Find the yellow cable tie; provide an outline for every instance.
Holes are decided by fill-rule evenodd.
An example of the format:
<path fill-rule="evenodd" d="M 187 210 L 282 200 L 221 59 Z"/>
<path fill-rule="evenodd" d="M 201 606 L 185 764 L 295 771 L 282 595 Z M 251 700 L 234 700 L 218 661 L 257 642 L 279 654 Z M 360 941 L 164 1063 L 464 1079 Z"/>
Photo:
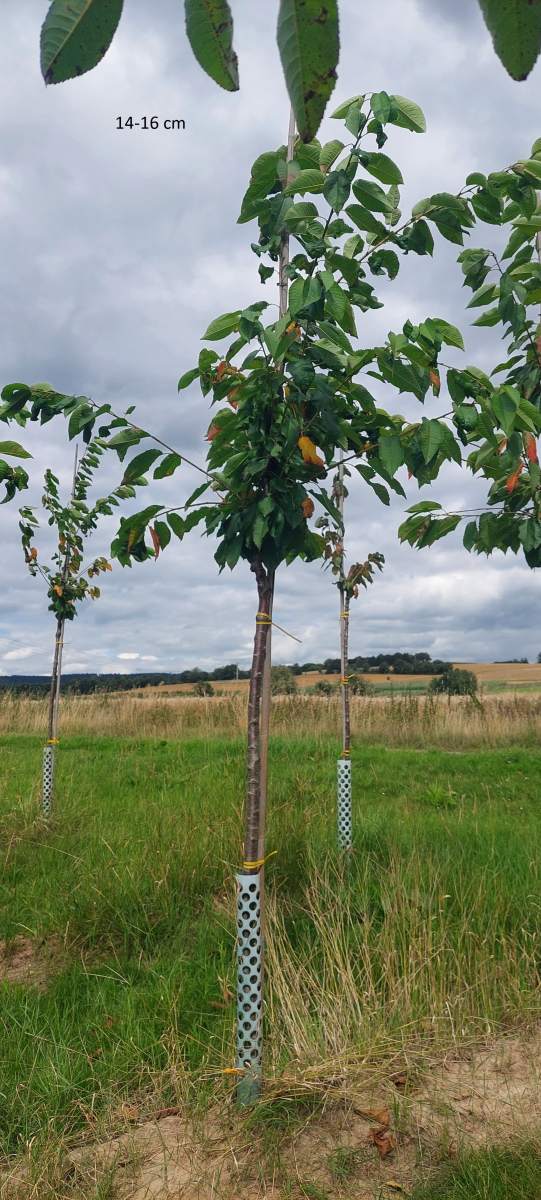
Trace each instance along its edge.
<path fill-rule="evenodd" d="M 348 684 L 351 677 L 352 676 L 342 676 L 340 681 L 343 686 L 344 684 L 344 686 Z"/>
<path fill-rule="evenodd" d="M 269 614 L 257 612 L 256 617 L 256 625 L 267 626 L 272 626 L 293 640 L 301 644 L 302 640 L 291 633 L 272 620 Z"/>
<path fill-rule="evenodd" d="M 223 1069 L 221 1073 L 225 1075 L 242 1075 L 245 1073 L 243 1068 L 232 1067 L 228 1067 Z"/>
<path fill-rule="evenodd" d="M 342 611 L 340 615 L 342 619 L 349 619 L 349 610 L 347 611 Z"/>
<path fill-rule="evenodd" d="M 271 857 L 275 856 L 279 851 L 274 850 L 264 857 L 257 860 L 247 860 L 243 862 L 243 870 L 253 870 L 261 868 Z"/>
<path fill-rule="evenodd" d="M 55 738 L 51 739 L 47 739 L 46 745 L 52 746 L 54 745 L 58 745 L 61 739 Z"/>
<path fill-rule="evenodd" d="M 341 753 L 341 757 L 344 758 L 349 758 L 351 754 L 351 750 L 347 750 L 343 749 Z"/>

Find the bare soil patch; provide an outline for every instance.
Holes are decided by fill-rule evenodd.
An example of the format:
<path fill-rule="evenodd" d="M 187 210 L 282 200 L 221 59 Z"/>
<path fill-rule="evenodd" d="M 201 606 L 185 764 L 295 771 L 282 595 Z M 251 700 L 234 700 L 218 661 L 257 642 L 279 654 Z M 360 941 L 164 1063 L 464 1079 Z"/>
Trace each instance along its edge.
<path fill-rule="evenodd" d="M 44 990 L 50 977 L 57 972 L 63 958 L 63 947 L 58 938 L 51 938 L 38 941 L 21 935 L 9 940 L 0 939 L 0 983 L 20 984 Z"/>
<path fill-rule="evenodd" d="M 394 1196 L 409 1196 L 413 1187 L 462 1148 L 504 1144 L 538 1135 L 541 1128 L 541 1028 L 527 1037 L 507 1037 L 469 1052 L 448 1054 L 409 1094 L 407 1070 L 381 1082 L 373 1092 L 328 1102 L 321 1111 L 296 1125 L 294 1134 L 285 1134 L 280 1128 L 242 1121 L 232 1106 L 194 1123 L 165 1109 L 151 1121 L 138 1122 L 137 1109 L 124 1105 L 114 1119 L 126 1129 L 107 1142 L 72 1149 L 63 1157 L 61 1190 L 36 1190 L 35 1175 L 31 1186 L 19 1167 L 0 1181 L 1 1200 L 29 1200 L 33 1196 L 84 1197 L 105 1178 L 111 1184 L 107 1196 L 119 1200 L 274 1200 L 284 1197 L 341 1200 L 382 1200 Z"/>

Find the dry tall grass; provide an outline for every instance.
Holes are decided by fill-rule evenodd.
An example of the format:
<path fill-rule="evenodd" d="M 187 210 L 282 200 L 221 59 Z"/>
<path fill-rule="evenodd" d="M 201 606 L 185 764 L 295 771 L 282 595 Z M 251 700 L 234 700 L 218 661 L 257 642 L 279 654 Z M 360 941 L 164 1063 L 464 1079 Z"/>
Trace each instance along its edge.
<path fill-rule="evenodd" d="M 438 747 L 456 750 L 479 746 L 521 745 L 539 743 L 541 735 L 541 696 L 516 694 L 502 696 L 488 695 L 477 704 L 465 697 L 453 698 L 450 705 L 446 697 L 406 695 L 352 698 L 352 731 L 357 744 L 382 744 L 394 747 Z M 241 737 L 246 727 L 246 698 L 236 695 L 205 699 L 175 696 L 161 699 L 139 695 L 98 695 L 91 697 L 68 697 L 61 702 L 61 728 L 63 735 L 107 735 L 123 737 L 162 737 L 176 739 L 226 737 Z M 278 697 L 273 704 L 273 732 L 278 735 L 311 736 L 338 735 L 340 727 L 340 703 L 338 698 L 296 695 L 292 697 Z M 5 695 L 0 706 L 0 734 L 46 734 L 46 701 Z"/>
<path fill-rule="evenodd" d="M 335 1085 L 375 1071 L 404 1052 L 422 1056 L 446 1048 L 491 1037 L 511 1015 L 516 1024 L 539 1017 L 539 933 L 505 933 L 504 908 L 495 890 L 493 905 L 486 903 L 486 882 L 482 874 L 472 887 L 471 876 L 452 883 L 461 890 L 460 905 L 449 905 L 446 870 L 413 853 L 406 868 L 398 855 L 388 861 L 382 880 L 379 910 L 373 907 L 373 879 L 368 861 L 351 888 L 337 862 L 311 862 L 309 886 L 299 914 L 311 927 L 314 939 L 293 941 L 294 923 L 291 911 L 272 894 L 268 902 L 266 945 L 272 1056 L 275 1072 L 303 1070 L 305 1085 L 330 1071 Z"/>

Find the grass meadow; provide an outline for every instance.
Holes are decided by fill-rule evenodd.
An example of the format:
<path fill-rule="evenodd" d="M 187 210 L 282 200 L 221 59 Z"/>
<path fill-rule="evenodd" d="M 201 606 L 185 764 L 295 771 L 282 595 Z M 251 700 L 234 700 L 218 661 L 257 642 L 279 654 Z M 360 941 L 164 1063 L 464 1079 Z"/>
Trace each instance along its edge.
<path fill-rule="evenodd" d="M 277 1148 L 302 1127 L 379 1092 L 391 1107 L 398 1140 L 408 1124 L 401 1107 L 442 1060 L 511 1036 L 530 1037 L 540 1017 L 541 903 L 540 704 L 535 698 L 487 698 L 480 709 L 467 701 L 355 700 L 354 802 L 355 852 L 346 868 L 334 850 L 335 702 L 308 698 L 276 703 L 272 744 L 268 847 L 278 852 L 267 865 L 267 1091 L 260 1111 L 251 1118 L 259 1175 L 250 1157 L 245 1192 L 223 1190 L 225 1195 L 387 1196 L 380 1190 L 408 1149 L 405 1191 L 419 1199 L 515 1196 L 528 1200 L 541 1194 L 541 1169 L 530 1139 L 524 1149 L 456 1145 L 436 1119 L 428 1150 L 404 1133 L 395 1168 L 385 1156 L 371 1190 L 358 1191 L 368 1167 L 336 1132 L 336 1150 L 328 1149 L 321 1171 L 277 1175 Z M 0 1145 L 8 1173 L 2 1196 L 112 1198 L 152 1193 L 117 1190 L 114 1173 L 74 1185 L 49 1164 L 52 1150 L 118 1136 L 127 1122 L 142 1123 L 171 1109 L 202 1121 L 203 1114 L 234 1113 L 234 872 L 240 857 L 244 768 L 242 699 L 152 701 L 124 698 L 65 702 L 54 817 L 48 829 L 38 817 L 42 707 L 36 700 L 5 700 L 2 706 L 0 830 L 2 852 L 0 938 L 4 939 L 0 1045 Z M 30 1157 L 34 1172 L 15 1188 L 14 1164 Z M 190 1189 L 162 1195 L 223 1195 Z M 406 1082 L 401 1092 L 391 1082 L 399 1072 Z M 516 1189 L 502 1190 L 506 1170 Z M 145 736 L 131 732 L 137 720 Z"/>

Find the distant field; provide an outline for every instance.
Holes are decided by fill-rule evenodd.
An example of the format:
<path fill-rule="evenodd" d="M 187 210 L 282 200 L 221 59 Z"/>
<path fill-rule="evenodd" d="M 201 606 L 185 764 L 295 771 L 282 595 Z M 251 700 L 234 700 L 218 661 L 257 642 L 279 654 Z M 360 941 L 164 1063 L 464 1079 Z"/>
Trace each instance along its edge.
<path fill-rule="evenodd" d="M 470 663 L 460 662 L 453 665 L 472 671 L 476 674 L 481 685 L 494 685 L 514 687 L 538 687 L 541 691 L 541 664 L 487 663 Z M 432 674 L 399 675 L 392 672 L 386 674 L 370 673 L 360 673 L 360 677 L 377 688 L 396 689 L 412 688 L 425 690 L 434 678 Z M 296 676 L 297 685 L 301 689 L 311 688 L 322 681 L 338 684 L 340 674 L 327 674 L 320 672 L 310 672 Z M 132 691 L 144 691 L 145 695 L 178 694 L 193 692 L 193 684 L 166 684 Z M 244 693 L 248 688 L 248 680 L 213 681 L 214 688 L 220 692 Z"/>

